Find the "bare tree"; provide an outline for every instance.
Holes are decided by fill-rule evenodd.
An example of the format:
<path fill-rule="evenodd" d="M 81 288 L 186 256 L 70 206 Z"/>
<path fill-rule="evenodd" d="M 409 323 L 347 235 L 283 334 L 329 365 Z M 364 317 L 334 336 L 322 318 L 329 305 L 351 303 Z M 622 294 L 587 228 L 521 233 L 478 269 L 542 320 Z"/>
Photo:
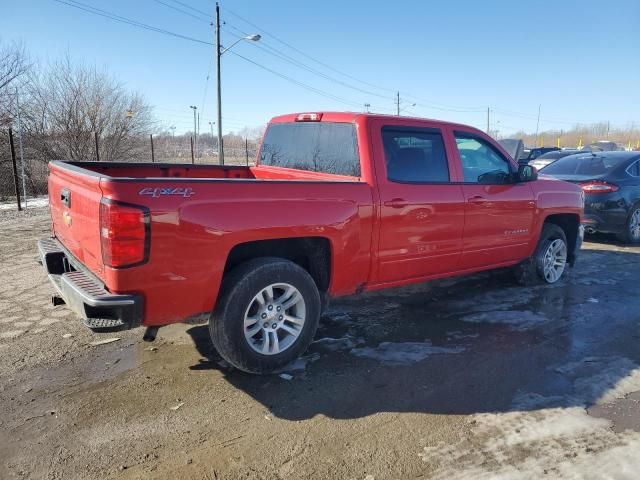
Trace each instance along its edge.
<path fill-rule="evenodd" d="M 99 137 L 100 160 L 110 161 L 136 159 L 146 154 L 148 149 L 144 142 L 154 126 L 151 107 L 140 94 L 127 91 L 122 84 L 106 73 L 99 71 L 94 67 L 73 63 L 67 55 L 61 60 L 51 64 L 46 71 L 33 79 L 29 93 L 29 109 L 28 116 L 30 133 L 39 140 L 34 146 L 45 160 L 55 159 L 90 160 L 95 158 L 95 134 Z"/>
<path fill-rule="evenodd" d="M 14 101 L 15 88 L 28 78 L 28 74 L 31 66 L 28 56 L 25 51 L 23 44 L 19 43 L 14 43 L 3 45 L 0 41 L 0 126 L 8 126 L 11 122 L 11 108 Z"/>

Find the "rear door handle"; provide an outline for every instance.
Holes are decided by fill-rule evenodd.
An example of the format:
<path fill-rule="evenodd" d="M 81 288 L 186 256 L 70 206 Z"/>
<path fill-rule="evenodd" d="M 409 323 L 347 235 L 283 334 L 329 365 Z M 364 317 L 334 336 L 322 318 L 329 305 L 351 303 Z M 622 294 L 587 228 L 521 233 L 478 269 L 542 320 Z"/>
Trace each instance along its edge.
<path fill-rule="evenodd" d="M 404 199 L 398 198 L 396 198 L 389 201 L 384 201 L 384 206 L 390 207 L 393 208 L 403 208 L 409 205 L 409 202 Z"/>
<path fill-rule="evenodd" d="M 469 197 L 467 201 L 470 203 L 481 204 L 487 203 L 487 199 L 484 197 L 478 195 L 478 196 Z"/>

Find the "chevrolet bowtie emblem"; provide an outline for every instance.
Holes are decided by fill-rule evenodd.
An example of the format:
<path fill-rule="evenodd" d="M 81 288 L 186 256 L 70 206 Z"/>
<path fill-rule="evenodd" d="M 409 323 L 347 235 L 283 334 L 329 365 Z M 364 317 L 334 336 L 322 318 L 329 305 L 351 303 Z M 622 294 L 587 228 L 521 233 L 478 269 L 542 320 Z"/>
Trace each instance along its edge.
<path fill-rule="evenodd" d="M 71 216 L 68 211 L 64 211 L 62 217 L 63 215 L 63 220 L 65 224 L 69 227 L 70 227 L 72 223 L 72 220 Z"/>

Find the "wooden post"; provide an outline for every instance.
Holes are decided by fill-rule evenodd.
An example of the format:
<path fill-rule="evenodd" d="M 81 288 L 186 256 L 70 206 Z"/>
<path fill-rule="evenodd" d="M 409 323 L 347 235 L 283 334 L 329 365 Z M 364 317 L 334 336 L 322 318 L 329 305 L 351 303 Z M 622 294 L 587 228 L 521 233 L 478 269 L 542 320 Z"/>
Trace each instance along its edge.
<path fill-rule="evenodd" d="M 245 138 L 245 144 L 246 162 L 247 167 L 249 164 L 249 159 L 248 144 L 248 140 L 249 139 Z"/>
<path fill-rule="evenodd" d="M 10 150 L 11 154 L 13 172 L 15 191 L 18 211 L 22 211 L 19 185 L 17 167 L 16 160 L 16 156 L 12 130 L 10 127 L 9 130 Z"/>
<path fill-rule="evenodd" d="M 96 161 L 99 162 L 100 162 L 99 150 L 99 139 L 98 132 L 94 132 L 95 146 Z"/>
<path fill-rule="evenodd" d="M 153 164 L 155 161 L 154 149 L 153 136 L 154 135 L 150 134 L 151 150 L 151 160 Z"/>
<path fill-rule="evenodd" d="M 194 153 L 194 147 L 193 136 L 190 137 L 191 148 L 191 152 L 192 164 L 196 163 L 195 162 Z"/>

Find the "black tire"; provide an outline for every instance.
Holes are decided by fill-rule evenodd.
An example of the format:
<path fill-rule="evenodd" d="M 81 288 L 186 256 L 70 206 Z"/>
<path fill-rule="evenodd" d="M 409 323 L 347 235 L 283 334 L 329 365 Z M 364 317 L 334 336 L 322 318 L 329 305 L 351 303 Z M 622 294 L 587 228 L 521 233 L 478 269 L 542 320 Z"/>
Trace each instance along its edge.
<path fill-rule="evenodd" d="M 307 271 L 291 261 L 274 257 L 264 257 L 247 261 L 235 268 L 224 278 L 218 299 L 209 323 L 209 330 L 213 345 L 221 356 L 228 362 L 237 368 L 248 373 L 265 374 L 276 372 L 297 358 L 307 349 L 315 334 L 320 316 L 321 301 L 317 286 Z M 302 296 L 305 306 L 305 320 L 301 330 L 294 342 L 280 353 L 267 355 L 256 352 L 245 337 L 244 328 L 245 314 L 256 295 L 269 285 L 282 282 L 294 286 Z"/>
<path fill-rule="evenodd" d="M 636 212 L 640 212 L 640 205 L 636 204 L 631 210 L 627 219 L 625 226 L 625 231 L 617 235 L 617 238 L 622 242 L 626 244 L 633 245 L 640 245 L 640 237 L 633 236 L 632 230 L 632 226 L 634 215 L 640 215 L 640 214 Z"/>
<path fill-rule="evenodd" d="M 545 278 L 544 271 L 544 260 L 545 254 L 552 242 L 558 239 L 562 240 L 567 248 L 567 253 L 569 248 L 564 230 L 557 225 L 549 223 L 545 223 L 542 230 L 534 255 L 518 265 L 514 269 L 514 275 L 517 283 L 527 286 L 539 284 L 546 284 L 555 283 L 567 272 L 568 262 L 565 266 L 561 276 L 556 281 L 552 282 Z"/>

